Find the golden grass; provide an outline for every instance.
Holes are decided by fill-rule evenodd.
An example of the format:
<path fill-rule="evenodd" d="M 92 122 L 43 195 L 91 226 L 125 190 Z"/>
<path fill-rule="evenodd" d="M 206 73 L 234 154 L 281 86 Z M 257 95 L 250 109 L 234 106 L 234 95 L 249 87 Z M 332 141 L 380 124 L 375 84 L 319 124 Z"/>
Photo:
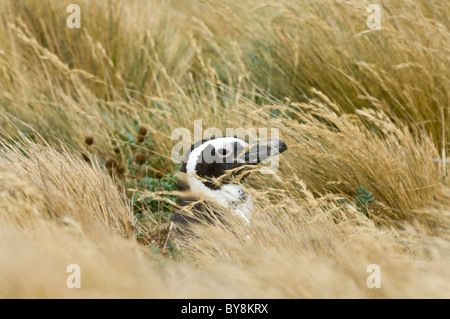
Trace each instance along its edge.
<path fill-rule="evenodd" d="M 65 26 L 67 1 L 5 1 L 0 4 L 0 23 L 5 31 L 0 34 L 0 243 L 0 297 L 110 297 L 185 298 L 189 297 L 336 298 L 450 297 L 450 196 L 448 172 L 449 103 L 449 5 L 443 1 L 382 1 L 382 30 L 369 32 L 365 25 L 367 1 L 264 1 L 173 1 L 80 1 L 83 28 L 70 30 Z M 134 132 L 138 123 L 147 125 L 152 149 L 142 149 L 163 173 L 175 172 L 169 153 L 176 142 L 169 139 L 174 128 L 183 127 L 193 130 L 193 121 L 203 119 L 203 128 L 278 128 L 289 149 L 280 156 L 280 169 L 275 176 L 254 174 L 247 183 L 257 205 L 251 228 L 236 226 L 232 232 L 215 226 L 197 229 L 199 237 L 177 242 L 182 256 L 172 257 L 155 252 L 136 239 L 136 232 L 146 232 L 147 244 L 165 223 L 136 224 L 130 199 L 133 189 L 124 190 L 122 181 L 111 178 L 103 167 L 104 160 L 114 155 L 113 148 L 120 132 Z M 82 267 L 82 289 L 66 288 L 66 266 L 75 263 Z M 379 264 L 382 272 L 381 289 L 368 289 L 366 284 L 368 264 Z M 375 198 L 365 206 L 356 200 L 362 185 Z M 81 158 L 80 152 L 91 153 L 91 165 Z M 94 136 L 95 143 L 88 147 L 84 142 L 86 136 Z M 132 146 L 128 145 L 120 156 L 132 153 Z M 144 196 L 157 197 L 161 194 L 147 192 Z"/>

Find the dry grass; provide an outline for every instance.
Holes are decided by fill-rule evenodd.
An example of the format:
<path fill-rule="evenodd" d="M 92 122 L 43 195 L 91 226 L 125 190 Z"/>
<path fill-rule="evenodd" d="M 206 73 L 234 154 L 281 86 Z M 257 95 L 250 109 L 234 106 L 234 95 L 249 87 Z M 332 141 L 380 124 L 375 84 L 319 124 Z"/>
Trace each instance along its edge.
<path fill-rule="evenodd" d="M 365 24 L 367 2 L 303 1 L 215 1 L 193 2 L 181 1 L 81 1 L 83 28 L 70 30 L 65 26 L 67 1 L 1 1 L 0 22 L 5 31 L 0 34 L 0 241 L 0 297 L 140 297 L 159 298 L 214 297 L 337 298 L 450 297 L 450 195 L 448 174 L 449 124 L 449 4 L 441 1 L 382 1 L 382 30 L 368 31 Z M 135 218 L 136 201 L 154 197 L 169 202 L 160 192 L 148 191 L 137 183 L 127 186 L 135 177 L 131 166 L 125 177 L 110 176 L 104 168 L 105 159 L 115 156 L 124 163 L 138 151 L 147 154 L 151 168 L 172 174 L 177 168 L 170 160 L 172 130 L 183 126 L 192 131 L 194 120 L 203 119 L 203 128 L 277 128 L 290 149 L 280 157 L 280 169 L 276 175 L 253 175 L 247 183 L 257 205 L 252 227 L 243 229 L 237 223 L 233 232 L 217 227 L 198 228 L 199 238 L 178 242 L 177 255 L 168 253 L 167 226 L 159 216 L 143 223 Z M 124 143 L 118 156 L 113 151 L 115 143 L 144 123 L 147 127 L 150 144 Z M 66 288 L 66 267 L 74 262 L 82 268 L 82 289 Z M 382 271 L 382 289 L 369 289 L 366 285 L 368 264 L 379 264 Z M 93 136 L 96 143 L 87 147 L 84 137 Z M 90 164 L 83 160 L 79 152 L 89 153 Z M 173 189 L 162 190 L 166 197 Z"/>

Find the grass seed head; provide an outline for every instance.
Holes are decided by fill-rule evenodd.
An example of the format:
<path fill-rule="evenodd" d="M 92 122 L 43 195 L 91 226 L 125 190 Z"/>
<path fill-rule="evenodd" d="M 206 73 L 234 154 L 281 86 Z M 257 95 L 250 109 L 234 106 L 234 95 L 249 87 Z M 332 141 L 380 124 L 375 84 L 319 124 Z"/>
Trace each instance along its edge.
<path fill-rule="evenodd" d="M 83 159 L 84 160 L 88 163 L 92 162 L 91 161 L 90 157 L 86 152 L 82 152 L 81 155 L 81 156 Z"/>

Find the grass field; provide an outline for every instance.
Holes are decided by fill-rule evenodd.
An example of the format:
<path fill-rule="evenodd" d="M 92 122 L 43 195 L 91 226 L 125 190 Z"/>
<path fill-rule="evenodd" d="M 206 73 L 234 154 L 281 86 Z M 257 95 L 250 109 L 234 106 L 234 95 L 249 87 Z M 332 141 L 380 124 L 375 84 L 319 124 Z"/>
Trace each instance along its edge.
<path fill-rule="evenodd" d="M 450 36 L 450 2 L 437 0 L 381 0 L 381 30 L 371 30 L 366 26 L 368 1 L 294 0 L 268 1 L 206 0 L 202 1 L 80 0 L 81 28 L 67 28 L 67 6 L 74 1 L 38 0 L 0 1 L 0 246 L 0 298 L 113 298 L 450 298 Z M 171 150 L 178 141 L 170 138 L 175 128 L 186 128 L 193 134 L 195 120 L 203 120 L 203 128 L 277 128 L 289 149 L 280 156 L 280 168 L 275 175 L 254 173 L 246 183 L 256 205 L 251 228 L 236 226 L 233 232 L 214 226 L 197 228 L 198 238 L 174 241 L 169 222 L 172 211 L 176 209 L 178 165 L 171 160 Z M 67 288 L 67 265 L 78 264 L 81 270 L 81 288 Z M 381 288 L 367 287 L 367 267 L 373 263 L 381 267 Z"/>

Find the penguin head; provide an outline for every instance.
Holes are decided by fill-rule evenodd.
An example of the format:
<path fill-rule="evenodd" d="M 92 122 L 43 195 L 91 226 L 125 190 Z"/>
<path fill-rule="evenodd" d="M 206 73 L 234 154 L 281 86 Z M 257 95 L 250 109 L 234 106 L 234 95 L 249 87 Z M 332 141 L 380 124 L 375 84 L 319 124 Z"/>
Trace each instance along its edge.
<path fill-rule="evenodd" d="M 236 137 L 211 137 L 213 138 L 204 139 L 194 144 L 187 153 L 183 164 L 180 171 L 190 176 L 198 176 L 204 185 L 213 190 L 220 189 L 222 185 L 229 183 L 238 176 L 245 178 L 248 174 L 245 173 L 250 165 L 255 165 L 266 159 L 284 152 L 287 148 L 286 144 L 282 141 L 278 139 L 273 139 L 263 140 L 256 142 L 248 142 L 243 139 Z M 220 177 L 220 184 L 216 181 Z"/>

